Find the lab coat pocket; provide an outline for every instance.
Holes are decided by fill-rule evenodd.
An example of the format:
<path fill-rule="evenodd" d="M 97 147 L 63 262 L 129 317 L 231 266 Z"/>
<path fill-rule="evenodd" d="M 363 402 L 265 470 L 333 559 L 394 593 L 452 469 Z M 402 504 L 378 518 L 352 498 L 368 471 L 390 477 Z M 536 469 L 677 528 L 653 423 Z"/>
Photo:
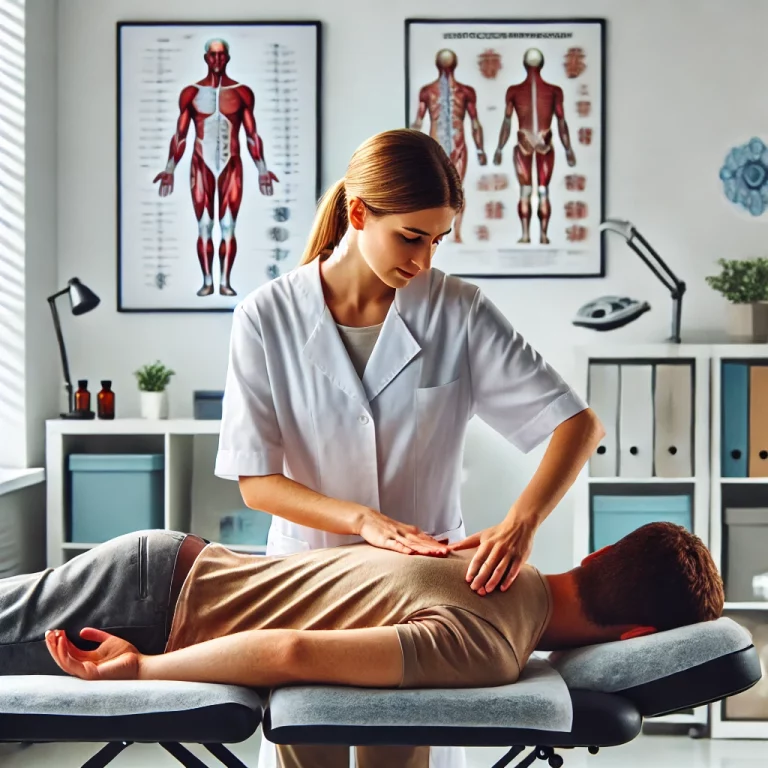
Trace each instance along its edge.
<path fill-rule="evenodd" d="M 267 554 L 271 556 L 286 555 L 294 554 L 310 550 L 310 543 L 301 539 L 289 536 L 276 530 L 274 526 L 271 526 L 268 534 L 267 549 Z"/>
<path fill-rule="evenodd" d="M 458 410 L 461 379 L 460 378 L 439 386 L 416 389 L 416 417 L 417 439 L 420 449 L 434 447 L 429 445 L 435 440 L 439 440 L 446 437 L 455 439 L 456 428 L 459 416 Z"/>

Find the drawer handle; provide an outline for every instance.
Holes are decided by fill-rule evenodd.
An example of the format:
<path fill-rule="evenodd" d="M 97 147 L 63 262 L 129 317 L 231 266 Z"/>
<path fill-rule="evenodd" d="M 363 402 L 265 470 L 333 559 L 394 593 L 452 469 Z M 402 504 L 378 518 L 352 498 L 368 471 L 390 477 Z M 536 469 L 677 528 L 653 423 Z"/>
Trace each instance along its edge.
<path fill-rule="evenodd" d="M 633 455 L 633 456 L 638 454 L 639 453 L 639 449 L 635 446 L 632 446 L 629 450 L 630 454 Z"/>
<path fill-rule="evenodd" d="M 765 460 L 767 457 L 768 459 L 768 451 L 764 450 L 759 451 L 759 455 L 760 459 Z"/>
<path fill-rule="evenodd" d="M 731 456 L 732 458 L 737 460 L 741 458 L 741 452 L 739 449 L 735 449 L 731 451 Z"/>
<path fill-rule="evenodd" d="M 596 452 L 600 455 L 601 455 L 605 454 L 607 450 L 605 446 L 602 445 L 598 447 Z"/>
<path fill-rule="evenodd" d="M 668 452 L 672 455 L 676 455 L 677 451 L 677 448 L 674 446 L 670 446 L 668 450 Z"/>

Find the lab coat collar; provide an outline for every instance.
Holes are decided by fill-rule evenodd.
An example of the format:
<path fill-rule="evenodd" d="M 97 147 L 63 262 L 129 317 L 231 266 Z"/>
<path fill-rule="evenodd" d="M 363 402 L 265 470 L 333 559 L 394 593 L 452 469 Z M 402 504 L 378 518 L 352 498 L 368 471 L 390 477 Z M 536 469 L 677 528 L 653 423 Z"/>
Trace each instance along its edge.
<path fill-rule="evenodd" d="M 333 318 L 325 302 L 320 273 L 320 259 L 316 258 L 310 263 L 299 268 L 308 305 L 307 310 L 313 314 L 309 325 L 314 325 L 303 351 L 306 357 L 332 382 L 349 396 L 369 408 L 370 403 L 403 369 L 422 349 L 409 328 L 415 329 L 427 314 L 424 304 L 429 294 L 429 272 L 423 273 L 410 281 L 404 288 L 396 290 L 395 298 L 389 310 L 361 380 L 353 366 Z"/>

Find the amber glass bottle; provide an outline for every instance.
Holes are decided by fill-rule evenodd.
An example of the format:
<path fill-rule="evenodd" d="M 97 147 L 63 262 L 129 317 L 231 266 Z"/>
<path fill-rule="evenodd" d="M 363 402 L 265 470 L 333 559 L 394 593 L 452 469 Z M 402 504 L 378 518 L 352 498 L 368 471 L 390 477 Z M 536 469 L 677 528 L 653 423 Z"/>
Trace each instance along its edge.
<path fill-rule="evenodd" d="M 75 393 L 75 411 L 83 413 L 89 412 L 91 408 L 90 394 L 87 388 L 87 380 L 78 380 L 78 388 Z"/>
<path fill-rule="evenodd" d="M 97 403 L 98 417 L 101 419 L 115 419 L 115 395 L 111 388 L 112 381 L 108 380 L 101 381 L 102 388 L 97 397 Z"/>

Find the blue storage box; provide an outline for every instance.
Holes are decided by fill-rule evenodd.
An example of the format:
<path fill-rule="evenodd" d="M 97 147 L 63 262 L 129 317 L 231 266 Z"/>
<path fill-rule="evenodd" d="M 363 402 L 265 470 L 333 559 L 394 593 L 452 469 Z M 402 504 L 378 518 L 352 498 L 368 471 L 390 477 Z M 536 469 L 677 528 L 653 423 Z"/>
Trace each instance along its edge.
<path fill-rule="evenodd" d="M 164 454 L 70 454 L 68 464 L 71 481 L 71 541 L 82 543 L 101 543 L 117 536 L 139 530 L 164 528 Z"/>
<path fill-rule="evenodd" d="M 595 494 L 592 501 L 592 552 L 614 543 L 636 529 L 648 523 L 665 521 L 681 525 L 690 531 L 692 527 L 692 505 L 691 496 L 687 494 L 665 495 L 601 495 Z"/>
<path fill-rule="evenodd" d="M 196 390 L 193 395 L 194 401 L 194 418 L 204 420 L 221 420 L 222 414 L 223 391 L 201 390 Z"/>
<path fill-rule="evenodd" d="M 220 530 L 219 544 L 230 545 L 266 546 L 268 533 L 272 519 L 272 515 L 262 511 L 243 508 L 227 513 L 220 518 L 219 526 Z"/>

